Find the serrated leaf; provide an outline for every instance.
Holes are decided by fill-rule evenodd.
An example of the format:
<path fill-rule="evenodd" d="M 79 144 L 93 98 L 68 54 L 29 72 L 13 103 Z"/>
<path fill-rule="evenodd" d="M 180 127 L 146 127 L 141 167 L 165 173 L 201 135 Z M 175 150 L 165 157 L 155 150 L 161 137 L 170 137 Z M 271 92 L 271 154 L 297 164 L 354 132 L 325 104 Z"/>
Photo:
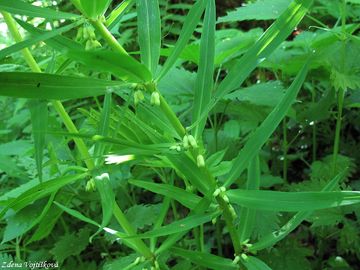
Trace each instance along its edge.
<path fill-rule="evenodd" d="M 218 22 L 222 23 L 223 22 L 231 22 L 249 20 L 269 20 L 278 18 L 280 15 L 287 7 L 290 4 L 291 0 L 257 0 L 257 1 L 242 5 L 242 6 L 237 8 L 235 11 L 231 11 L 227 13 L 227 15 L 219 18 Z"/>
<path fill-rule="evenodd" d="M 75 256 L 80 254 L 83 250 L 85 250 L 87 246 L 89 243 L 89 238 L 90 232 L 86 229 L 81 229 L 78 233 L 74 233 L 63 235 L 65 236 L 60 237 L 60 239 L 54 246 L 50 251 L 59 262 L 60 263 L 61 263 L 67 258 L 71 256 Z"/>
<path fill-rule="evenodd" d="M 151 225 L 155 222 L 158 215 L 159 215 L 160 211 L 161 204 L 152 204 L 150 205 L 135 205 L 129 208 L 128 209 L 125 214 L 127 218 L 134 228 L 138 229 L 142 229 L 146 226 L 150 226 Z"/>

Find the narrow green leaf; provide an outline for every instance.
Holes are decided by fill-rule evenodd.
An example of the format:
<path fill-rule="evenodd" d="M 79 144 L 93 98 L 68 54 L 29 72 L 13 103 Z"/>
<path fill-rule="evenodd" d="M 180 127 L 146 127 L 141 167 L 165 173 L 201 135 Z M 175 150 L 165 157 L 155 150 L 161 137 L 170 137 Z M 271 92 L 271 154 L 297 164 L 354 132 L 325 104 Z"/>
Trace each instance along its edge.
<path fill-rule="evenodd" d="M 6 212 L 10 209 L 17 211 L 23 208 L 27 205 L 52 193 L 56 191 L 62 187 L 75 181 L 87 177 L 87 172 L 82 174 L 76 174 L 57 178 L 46 181 L 39 184 L 22 193 L 22 194 L 15 198 L 9 199 L 5 205 L 4 209 L 1 210 L 0 215 L 0 219 L 2 219 Z"/>
<path fill-rule="evenodd" d="M 119 22 L 127 10 L 129 10 L 135 2 L 135 0 L 124 0 L 111 12 L 106 21 L 106 26 L 110 29 L 118 22 Z"/>
<path fill-rule="evenodd" d="M 104 14 L 111 2 L 111 0 L 80 0 L 81 7 L 82 11 L 88 17 L 93 19 L 97 19 L 97 17 L 104 15 Z"/>
<path fill-rule="evenodd" d="M 254 226 L 256 215 L 256 210 L 248 208 L 243 207 L 241 210 L 240 223 L 239 221 L 238 229 L 240 241 L 243 242 L 248 239 L 249 239 L 252 233 Z M 260 186 L 260 167 L 259 156 L 257 155 L 250 161 L 248 169 L 248 174 L 246 186 L 246 190 L 258 190 Z"/>
<path fill-rule="evenodd" d="M 227 195 L 231 202 L 243 206 L 256 209 L 272 211 L 309 211 L 329 208 L 360 203 L 360 191 L 318 192 L 282 192 L 278 191 L 252 190 L 243 190 L 237 189 L 227 191 Z"/>
<path fill-rule="evenodd" d="M 0 59 L 19 51 L 24 48 L 29 47 L 41 41 L 45 41 L 49 39 L 53 38 L 74 28 L 80 25 L 84 22 L 83 20 L 79 20 L 75 22 L 66 26 L 57 28 L 50 31 L 44 31 L 43 33 L 36 35 L 32 35 L 32 37 L 21 42 L 15 44 L 7 48 L 1 50 L 0 53 Z"/>
<path fill-rule="evenodd" d="M 74 41 L 73 40 L 60 35 L 47 39 L 43 41 L 48 45 L 56 50 L 60 51 L 64 53 L 69 49 L 74 50 L 79 50 L 84 49 L 82 45 Z M 15 18 L 15 19 L 20 26 L 27 31 L 33 36 L 35 36 L 42 35 L 46 33 L 50 33 L 52 31 L 47 31 L 37 28 L 32 25 L 21 20 Z"/>
<path fill-rule="evenodd" d="M 107 51 L 96 51 L 74 50 L 69 50 L 67 54 L 69 57 L 86 65 L 90 67 L 95 70 L 101 71 L 110 72 L 125 81 L 136 82 L 147 82 L 151 80 L 151 74 L 149 70 L 143 65 L 130 56 L 125 54 L 121 54 L 113 52 Z"/>
<path fill-rule="evenodd" d="M 183 219 L 179 220 L 176 221 L 170 224 L 166 225 L 145 233 L 131 236 L 127 236 L 123 237 L 126 239 L 131 238 L 148 238 L 164 236 L 170 235 L 178 233 L 187 231 L 200 225 L 210 221 L 221 214 L 218 210 L 215 212 L 195 215 L 191 215 Z"/>
<path fill-rule="evenodd" d="M 213 87 L 214 59 L 215 61 L 215 30 L 216 10 L 215 1 L 213 0 L 209 0 L 207 4 L 202 34 L 201 38 L 200 51 L 200 60 L 197 75 L 194 92 L 195 93 L 192 114 L 192 119 L 195 123 L 201 116 L 201 114 L 208 105 L 210 101 L 212 93 Z M 193 133 L 196 139 L 199 139 L 205 126 L 206 120 L 204 117 L 195 127 Z"/>
<path fill-rule="evenodd" d="M 34 139 L 35 153 L 35 157 L 38 174 L 40 182 L 42 181 L 42 171 L 43 155 L 43 151 L 45 147 L 45 138 L 47 129 L 48 121 L 48 113 L 47 102 L 34 100 L 30 104 L 31 119 L 32 127 L 32 134 Z"/>
<path fill-rule="evenodd" d="M 220 84 L 217 90 L 215 99 L 219 99 L 231 91 L 239 87 L 249 75 L 256 67 L 260 63 L 274 51 L 291 33 L 296 26 L 302 19 L 305 16 L 313 1 L 311 0 L 294 0 L 289 6 L 281 15 L 267 30 L 260 38 L 251 49 L 247 51 L 235 65 L 229 71 L 226 77 Z"/>
<path fill-rule="evenodd" d="M 256 130 L 249 139 L 244 146 L 240 151 L 238 155 L 235 159 L 231 170 L 226 177 L 225 185 L 228 186 L 232 184 L 241 174 L 248 164 L 251 159 L 256 155 L 263 145 L 268 139 L 275 130 L 290 108 L 302 86 L 307 74 L 309 62 L 307 62 L 297 76 L 291 85 L 287 90 L 286 93 L 281 101 L 273 110 L 263 122 Z"/>
<path fill-rule="evenodd" d="M 158 184 L 146 181 L 134 180 L 129 180 L 129 183 L 134 185 L 145 189 L 155 193 L 160 194 L 167 197 L 177 201 L 186 207 L 190 209 L 194 209 L 200 201 L 201 199 L 200 197 L 192 193 L 172 185 L 166 184 Z"/>
<path fill-rule="evenodd" d="M 61 215 L 62 215 L 63 211 L 53 204 L 52 204 L 49 210 L 41 219 L 41 220 L 37 228 L 29 240 L 26 241 L 26 244 L 30 244 L 30 243 L 44 239 L 46 237 L 50 234 Z M 72 200 L 73 196 L 74 195 L 69 195 L 68 193 L 62 192 L 57 192 L 56 196 L 54 200 L 56 201 L 60 201 L 62 203 L 66 205 Z"/>
<path fill-rule="evenodd" d="M 278 230 L 261 238 L 258 242 L 254 243 L 248 250 L 254 251 L 261 250 L 270 247 L 283 239 L 291 232 L 295 229 L 308 217 L 314 212 L 310 211 L 307 211 L 305 212 L 299 212 L 292 217 L 289 221 Z M 334 190 L 337 187 L 339 182 L 344 178 L 346 170 L 339 174 L 332 179 L 322 190 L 322 192 Z"/>
<path fill-rule="evenodd" d="M 101 228 L 99 228 L 98 232 L 93 235 L 92 237 L 93 237 L 105 227 L 110 221 L 113 214 L 113 210 L 115 199 L 115 195 L 112 189 L 109 176 L 106 172 L 94 178 L 96 188 L 100 195 L 102 208 L 102 215 L 103 215 L 102 219 Z"/>
<path fill-rule="evenodd" d="M 273 270 L 261 260 L 255 257 L 251 256 L 247 256 L 246 259 L 242 259 L 241 261 L 244 266 L 249 270 Z"/>
<path fill-rule="evenodd" d="M 41 73 L 8 72 L 0 72 L 0 95 L 21 98 L 44 99 L 53 99 L 58 100 L 73 99 L 97 96 L 105 94 L 108 87 L 117 87 L 125 84 L 121 82 L 100 80 L 89 78 L 73 77 Z"/>
<path fill-rule="evenodd" d="M 182 175 L 195 187 L 204 194 L 207 194 L 210 189 L 213 188 L 207 181 L 208 178 L 204 171 L 200 170 L 200 169 L 196 164 L 188 155 L 184 154 L 169 154 L 166 156 L 176 170 Z"/>
<path fill-rule="evenodd" d="M 232 260 L 221 257 L 208 253 L 207 253 L 196 251 L 187 250 L 183 249 L 174 247 L 169 251 L 174 255 L 182 257 L 189 260 L 195 264 L 211 269 L 217 270 L 221 269 L 222 270 L 234 270 L 239 269 L 237 265 L 233 264 Z"/>
<path fill-rule="evenodd" d="M 161 22 L 160 15 L 159 4 L 158 0 L 137 0 L 138 26 L 138 33 L 140 49 L 141 58 L 142 62 L 151 72 L 154 77 L 159 62 L 161 45 Z"/>
<path fill-rule="evenodd" d="M 200 20 L 206 5 L 206 0 L 198 0 L 192 7 L 186 17 L 183 28 L 182 29 L 179 38 L 176 43 L 169 57 L 168 57 L 157 78 L 157 81 L 160 81 L 163 76 L 168 72 L 178 59 L 179 56 L 187 44 Z"/>
<path fill-rule="evenodd" d="M 79 15 L 63 12 L 55 10 L 48 8 L 39 7 L 34 5 L 32 5 L 24 1 L 16 0 L 0 0 L 0 10 L 3 10 L 12 14 L 23 15 L 24 15 L 32 17 L 37 17 L 51 19 L 75 19 L 79 17 Z"/>
<path fill-rule="evenodd" d="M 101 113 L 100 120 L 98 126 L 98 134 L 105 137 L 108 136 L 110 124 L 110 119 L 112 100 L 112 93 L 113 92 L 109 91 L 105 93 L 105 97 L 103 107 Z M 96 164 L 100 164 L 103 160 L 103 156 L 105 151 L 105 145 L 99 142 L 95 143 L 94 151 L 94 155 L 96 159 Z"/>
<path fill-rule="evenodd" d="M 97 227 L 101 227 L 102 226 L 93 220 L 89 218 L 88 218 L 82 214 L 80 212 L 67 207 L 55 201 L 54 200 L 54 204 L 55 204 L 62 210 L 70 215 L 79 219 L 80 220 L 93 225 Z"/>

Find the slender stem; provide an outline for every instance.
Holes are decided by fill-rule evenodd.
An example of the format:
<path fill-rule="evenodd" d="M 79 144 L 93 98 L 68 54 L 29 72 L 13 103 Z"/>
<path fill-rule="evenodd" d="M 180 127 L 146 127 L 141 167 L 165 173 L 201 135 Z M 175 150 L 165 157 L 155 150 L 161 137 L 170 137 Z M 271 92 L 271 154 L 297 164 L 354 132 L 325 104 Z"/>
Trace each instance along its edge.
<path fill-rule="evenodd" d="M 160 106 L 162 110 L 177 132 L 180 137 L 182 138 L 186 133 L 185 129 L 174 112 L 173 111 L 162 95 L 160 95 Z"/>
<path fill-rule="evenodd" d="M 222 248 L 222 233 L 221 228 L 220 219 L 217 219 L 216 226 L 216 235 L 217 249 L 217 253 L 220 257 L 221 256 L 223 255 Z"/>
<path fill-rule="evenodd" d="M 15 21 L 9 13 L 5 12 L 1 12 L 10 32 L 14 39 L 17 44 L 23 40 L 20 33 L 17 28 Z M 37 72 L 40 73 L 41 71 L 40 67 L 39 67 L 28 48 L 26 48 L 21 50 L 25 60 L 33 72 Z"/>
<path fill-rule="evenodd" d="M 336 171 L 336 166 L 337 158 L 339 151 L 340 139 L 341 133 L 342 119 L 343 107 L 345 91 L 343 88 L 340 88 L 338 94 L 338 111 L 336 123 L 335 137 L 334 141 L 333 150 L 333 173 L 337 172 Z"/>
<path fill-rule="evenodd" d="M 220 206 L 223 211 L 223 216 L 228 230 L 231 238 L 234 249 L 236 255 L 240 255 L 242 250 L 240 241 L 239 236 L 234 225 L 234 220 L 229 208 L 228 204 L 220 197 L 222 196 L 217 196 L 216 199 Z"/>
<path fill-rule="evenodd" d="M 118 52 L 122 54 L 128 54 L 124 48 L 121 45 L 109 31 L 106 27 L 101 21 L 97 20 L 92 20 L 91 22 L 94 27 L 98 30 L 101 35 L 106 41 L 111 48 L 116 52 Z"/>
<path fill-rule="evenodd" d="M 312 127 L 312 160 L 313 162 L 316 161 L 317 145 L 317 133 L 316 122 L 314 119 Z M 316 93 L 314 88 L 311 92 L 312 94 L 312 103 L 315 104 Z"/>
<path fill-rule="evenodd" d="M 283 121 L 283 178 L 286 183 L 287 181 L 287 155 L 288 149 L 287 132 L 287 125 L 286 116 Z"/>
<path fill-rule="evenodd" d="M 65 109 L 63 105 L 60 101 L 53 101 L 52 103 L 54 107 L 62 119 L 66 127 L 70 133 L 78 133 L 78 131 Z M 95 167 L 94 160 L 92 159 L 84 142 L 81 138 L 73 139 L 86 165 L 89 170 L 93 170 Z M 113 213 L 116 218 L 123 229 L 133 236 L 136 232 L 131 226 L 126 217 L 122 211 L 119 207 L 115 201 Z M 17 43 L 22 41 L 22 37 L 17 28 L 16 23 L 9 13 L 2 12 L 3 16 L 8 27 L 12 35 Z M 41 72 L 41 69 L 33 57 L 29 49 L 26 48 L 22 50 L 25 59 L 28 64 L 33 72 Z M 145 257 L 150 258 L 153 256 L 150 250 L 144 243 L 141 239 L 137 239 L 132 241 L 137 248 Z"/>

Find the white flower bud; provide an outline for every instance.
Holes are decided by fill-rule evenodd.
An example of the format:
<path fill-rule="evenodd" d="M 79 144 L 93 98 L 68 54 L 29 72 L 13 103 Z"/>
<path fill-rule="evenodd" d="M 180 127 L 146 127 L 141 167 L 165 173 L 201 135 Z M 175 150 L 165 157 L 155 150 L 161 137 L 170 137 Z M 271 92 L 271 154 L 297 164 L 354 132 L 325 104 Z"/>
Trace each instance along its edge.
<path fill-rule="evenodd" d="M 222 197 L 225 202 L 228 203 L 229 203 L 229 199 L 227 195 L 223 195 Z"/>
<path fill-rule="evenodd" d="M 246 262 L 248 260 L 248 256 L 245 254 L 241 254 L 241 258 L 245 260 Z"/>
<path fill-rule="evenodd" d="M 151 105 L 160 106 L 160 96 L 158 92 L 154 92 L 151 94 L 151 98 L 150 101 Z"/>
<path fill-rule="evenodd" d="M 240 260 L 240 256 L 235 256 L 235 257 L 232 263 L 236 265 L 237 264 L 238 264 Z"/>
<path fill-rule="evenodd" d="M 189 147 L 189 142 L 188 137 L 186 134 L 183 139 L 183 147 L 186 149 L 190 148 Z"/>
<path fill-rule="evenodd" d="M 134 104 L 136 105 L 142 101 L 144 100 L 144 96 L 142 91 L 141 90 L 137 90 L 136 92 L 135 90 L 134 97 Z"/>
<path fill-rule="evenodd" d="M 223 186 L 221 187 L 220 188 L 221 193 L 222 192 L 226 192 L 226 188 Z"/>
<path fill-rule="evenodd" d="M 198 146 L 197 143 L 195 139 L 192 135 L 188 135 L 188 139 L 191 146 L 191 147 L 195 149 L 199 147 Z"/>
<path fill-rule="evenodd" d="M 203 155 L 198 155 L 197 158 L 197 166 L 200 168 L 205 167 L 205 161 Z"/>
<path fill-rule="evenodd" d="M 213 194 L 214 197 L 217 197 L 220 193 L 220 189 L 219 188 L 215 190 Z"/>

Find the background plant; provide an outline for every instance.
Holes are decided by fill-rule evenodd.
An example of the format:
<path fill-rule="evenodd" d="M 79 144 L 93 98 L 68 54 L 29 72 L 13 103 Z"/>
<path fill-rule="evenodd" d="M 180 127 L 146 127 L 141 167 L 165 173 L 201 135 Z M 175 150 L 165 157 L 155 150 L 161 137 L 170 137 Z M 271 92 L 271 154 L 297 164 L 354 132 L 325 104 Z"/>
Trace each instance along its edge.
<path fill-rule="evenodd" d="M 31 2 L 2 0 L 0 7 L 9 35 L 1 37 L 5 44 L 0 52 L 0 88 L 2 113 L 0 159 L 2 194 L 0 198 L 0 215 L 2 224 L 1 262 L 57 260 L 63 269 L 266 269 L 357 269 L 359 262 L 359 206 L 358 153 L 353 150 L 359 148 L 359 39 L 357 35 L 360 10 L 358 1 L 256 1 L 226 12 L 213 0 L 183 1 L 111 1 Z"/>

